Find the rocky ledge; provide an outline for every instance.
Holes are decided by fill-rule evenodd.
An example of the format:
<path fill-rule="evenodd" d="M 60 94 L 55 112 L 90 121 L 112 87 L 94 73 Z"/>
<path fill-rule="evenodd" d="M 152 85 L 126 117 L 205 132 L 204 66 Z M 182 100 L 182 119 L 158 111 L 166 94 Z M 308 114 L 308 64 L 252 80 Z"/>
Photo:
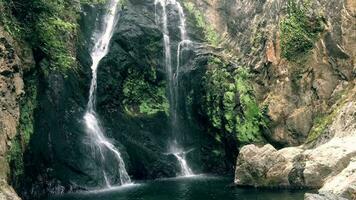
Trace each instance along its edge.
<path fill-rule="evenodd" d="M 268 144 L 262 147 L 254 145 L 243 146 L 237 160 L 237 165 L 235 175 L 235 184 L 241 186 L 265 187 L 284 188 L 310 188 L 319 189 L 319 194 L 306 194 L 305 199 L 312 200 L 321 199 L 325 200 L 330 199 L 356 199 L 356 144 L 356 91 L 354 86 L 347 94 L 343 101 L 333 107 L 333 111 L 337 110 L 337 114 L 333 117 L 333 121 L 313 143 L 306 144 L 296 147 L 290 147 L 277 150 L 272 145 Z"/>

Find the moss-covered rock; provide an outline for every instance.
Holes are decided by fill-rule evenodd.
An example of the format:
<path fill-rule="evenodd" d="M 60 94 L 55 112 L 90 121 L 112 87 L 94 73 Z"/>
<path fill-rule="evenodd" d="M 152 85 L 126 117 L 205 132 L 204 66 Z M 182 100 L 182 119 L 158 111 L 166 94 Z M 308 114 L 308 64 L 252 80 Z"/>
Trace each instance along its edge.
<path fill-rule="evenodd" d="M 25 94 L 20 103 L 20 115 L 18 127 L 17 126 L 18 131 L 17 135 L 13 141 L 10 149 L 7 155 L 7 159 L 10 165 L 11 171 L 11 184 L 18 189 L 21 185 L 21 181 L 23 180 L 25 174 L 24 173 L 25 168 L 23 159 L 25 151 L 26 151 L 31 138 L 34 133 L 34 114 L 37 104 L 37 90 L 38 84 L 36 80 L 33 74 L 25 80 Z"/>
<path fill-rule="evenodd" d="M 303 0 L 299 2 L 295 0 L 288 0 L 287 7 L 287 16 L 282 19 L 280 23 L 281 44 L 281 55 L 285 58 L 289 60 L 294 61 L 300 60 L 300 56 L 306 55 L 313 47 L 320 34 L 324 29 L 323 19 L 322 16 L 316 16 L 313 12 L 313 16 L 308 15 L 308 11 L 311 6 L 308 2 Z"/>
<path fill-rule="evenodd" d="M 264 141 L 263 137 L 262 128 L 266 123 L 263 114 L 254 98 L 252 90 L 249 83 L 249 75 L 247 69 L 241 68 L 234 68 L 233 66 L 225 64 L 222 60 L 215 58 L 209 61 L 204 83 L 206 92 L 203 109 L 204 109 L 212 126 L 220 131 L 220 133 L 231 134 L 235 135 L 238 141 L 243 144 L 252 143 L 260 143 Z"/>
<path fill-rule="evenodd" d="M 123 84 L 123 90 L 124 98 L 123 103 L 125 111 L 130 115 L 136 116 L 137 115 L 153 115 L 159 112 L 163 112 L 168 115 L 169 109 L 169 105 L 168 100 L 166 97 L 166 89 L 167 87 L 164 81 L 161 81 L 157 86 L 155 71 L 148 71 L 149 74 L 145 76 L 145 75 L 138 73 L 134 68 L 130 68 L 127 76 Z M 145 77 L 149 76 L 147 81 Z"/>

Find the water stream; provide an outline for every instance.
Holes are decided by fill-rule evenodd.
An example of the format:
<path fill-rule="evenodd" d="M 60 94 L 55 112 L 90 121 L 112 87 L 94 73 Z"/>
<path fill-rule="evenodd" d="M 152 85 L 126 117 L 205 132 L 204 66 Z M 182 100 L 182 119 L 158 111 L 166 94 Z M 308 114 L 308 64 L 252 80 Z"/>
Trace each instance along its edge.
<path fill-rule="evenodd" d="M 105 137 L 104 132 L 96 113 L 95 109 L 96 101 L 97 79 L 97 69 L 101 60 L 106 56 L 109 50 L 110 41 L 112 37 L 114 29 L 116 25 L 117 19 L 119 0 L 109 0 L 106 6 L 107 10 L 108 10 L 103 17 L 102 21 L 103 23 L 103 30 L 98 32 L 94 37 L 95 45 L 91 51 L 92 65 L 91 67 L 92 71 L 92 77 L 89 94 L 89 99 L 86 112 L 84 116 L 84 119 L 88 136 L 92 146 L 99 150 L 101 166 L 102 166 L 102 173 L 107 186 L 110 187 L 112 184 L 105 170 L 105 166 L 112 163 L 106 163 L 105 152 L 110 152 L 115 158 L 118 169 L 120 181 L 121 185 L 127 184 L 131 182 L 130 178 L 126 170 L 125 165 L 119 150 L 113 145 L 109 139 Z"/>
<path fill-rule="evenodd" d="M 183 44 L 187 43 L 188 39 L 185 22 L 185 17 L 182 6 L 178 1 L 174 0 L 155 0 L 155 15 L 157 23 L 162 22 L 164 43 L 165 61 L 165 65 L 168 76 L 169 100 L 171 107 L 170 111 L 171 123 L 171 130 L 173 134 L 173 141 L 170 142 L 170 147 L 169 151 L 176 157 L 180 165 L 181 171 L 181 176 L 190 176 L 194 175 L 193 171 L 190 168 L 185 158 L 186 152 L 179 146 L 178 142 L 178 137 L 180 133 L 178 125 L 178 115 L 177 117 L 178 109 L 179 91 L 178 78 L 179 64 L 181 48 Z M 178 10 L 180 23 L 179 27 L 181 40 L 178 45 L 177 54 L 177 66 L 175 71 L 173 71 L 172 62 L 172 49 L 169 29 L 168 28 L 168 16 L 167 9 L 168 5 L 172 5 Z M 157 12 L 157 7 L 158 3 L 162 9 L 162 14 L 160 17 Z"/>

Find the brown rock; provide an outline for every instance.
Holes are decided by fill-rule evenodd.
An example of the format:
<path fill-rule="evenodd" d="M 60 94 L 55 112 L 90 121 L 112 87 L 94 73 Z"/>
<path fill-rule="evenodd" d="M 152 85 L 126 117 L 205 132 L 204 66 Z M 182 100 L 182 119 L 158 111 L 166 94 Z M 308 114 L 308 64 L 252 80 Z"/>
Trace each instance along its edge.
<path fill-rule="evenodd" d="M 288 124 L 286 124 L 289 130 L 301 141 L 299 142 L 303 142 L 306 138 L 313 124 L 313 114 L 310 108 L 306 107 L 302 107 L 294 111 L 288 118 L 286 122 Z"/>
<path fill-rule="evenodd" d="M 356 161 L 356 126 L 355 117 L 356 103 L 352 93 L 347 99 L 352 102 L 345 103 L 339 111 L 337 116 L 334 121 L 325 132 L 334 137 L 325 143 L 310 149 L 308 149 L 304 146 L 284 148 L 278 151 L 270 145 L 266 145 L 262 147 L 251 145 L 244 146 L 241 150 L 237 162 L 235 174 L 235 184 L 240 185 L 246 185 L 258 187 L 304 187 L 321 188 L 320 192 L 326 192 L 337 196 L 341 196 L 348 199 L 353 199 L 356 190 Z"/>

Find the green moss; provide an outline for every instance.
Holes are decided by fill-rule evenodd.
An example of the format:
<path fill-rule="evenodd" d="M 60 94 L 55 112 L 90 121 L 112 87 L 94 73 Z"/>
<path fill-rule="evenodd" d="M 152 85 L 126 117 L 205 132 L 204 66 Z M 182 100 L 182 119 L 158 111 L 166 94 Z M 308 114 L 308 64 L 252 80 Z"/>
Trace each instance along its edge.
<path fill-rule="evenodd" d="M 220 42 L 220 38 L 218 34 L 212 26 L 212 25 L 207 22 L 204 17 L 203 13 L 196 8 L 193 2 L 184 2 L 183 4 L 185 8 L 188 12 L 189 16 L 194 19 L 195 23 L 194 23 L 197 27 L 197 28 L 202 30 L 204 37 L 205 40 L 211 44 L 215 46 L 218 46 Z"/>
<path fill-rule="evenodd" d="M 319 38 L 319 33 L 323 31 L 324 27 L 322 17 L 318 16 L 307 16 L 307 10 L 309 6 L 304 0 L 297 4 L 296 0 L 288 0 L 287 9 L 287 16 L 281 20 L 280 24 L 281 42 L 280 42 L 283 57 L 291 61 L 296 61 L 300 59 L 300 56 L 306 55 L 314 46 L 315 41 Z"/>
<path fill-rule="evenodd" d="M 248 81 L 250 77 L 248 70 L 245 68 L 238 68 L 235 77 L 236 90 L 237 90 L 239 94 L 241 110 L 242 114 L 236 116 L 236 128 L 237 136 L 238 140 L 242 143 L 263 142 L 264 140 L 262 133 L 261 127 L 266 125 L 263 113 L 261 111 L 253 95 L 251 85 Z"/>
<path fill-rule="evenodd" d="M 81 4 L 86 5 L 84 4 L 90 5 L 99 4 L 103 4 L 107 1 L 105 0 L 80 0 Z"/>
<path fill-rule="evenodd" d="M 322 134 L 324 134 L 326 130 L 332 123 L 335 119 L 335 118 L 338 114 L 340 110 L 345 104 L 345 99 L 339 99 L 337 103 L 335 105 L 337 106 L 332 107 L 330 113 L 321 115 L 315 118 L 313 124 L 314 124 L 310 132 L 306 141 L 306 143 L 310 143 L 314 141 L 319 138 Z M 343 92 L 344 96 L 348 91 L 349 90 L 346 90 Z"/>
<path fill-rule="evenodd" d="M 20 110 L 20 117 L 19 126 L 17 127 L 18 133 L 11 143 L 11 146 L 7 154 L 7 160 L 11 167 L 12 184 L 16 186 L 24 172 L 23 155 L 24 152 L 29 143 L 30 139 L 34 132 L 34 111 L 36 107 L 37 87 L 37 82 L 33 80 L 28 80 L 30 81 L 26 81 L 25 96 L 21 101 Z"/>
<path fill-rule="evenodd" d="M 10 149 L 9 150 L 7 153 L 7 160 L 11 167 L 11 174 L 13 178 L 11 179 L 15 179 L 23 175 L 24 171 L 23 156 L 23 149 L 21 143 L 21 139 L 17 137 L 12 140 Z"/>
<path fill-rule="evenodd" d="M 124 82 L 123 87 L 123 91 L 124 97 L 123 104 L 127 113 L 134 116 L 141 115 L 153 115 L 159 112 L 165 112 L 168 116 L 169 108 L 169 104 L 167 99 L 165 95 L 166 91 L 166 84 L 162 81 L 157 83 L 155 79 L 156 79 L 156 75 L 155 71 L 151 68 L 151 72 L 147 74 L 142 73 L 130 68 L 128 75 Z"/>
<path fill-rule="evenodd" d="M 334 117 L 335 117 L 336 113 L 332 112 L 334 113 L 330 113 L 332 114 L 317 117 L 314 121 L 314 125 L 307 138 L 306 143 L 309 143 L 314 141 L 322 135 L 330 124 L 331 124 Z"/>
<path fill-rule="evenodd" d="M 4 26 L 6 31 L 13 35 L 18 39 L 25 40 L 35 49 L 37 54 L 42 54 L 48 61 L 47 69 L 43 70 L 66 72 L 66 70 L 75 68 L 77 65 L 75 57 L 75 45 L 78 28 L 77 22 L 79 17 L 80 8 L 80 4 L 95 4 L 104 3 L 106 0 L 82 0 L 76 3 L 70 0 L 30 0 L 0 0 L 0 23 Z"/>
<path fill-rule="evenodd" d="M 5 0 L 0 0 L 0 24 L 3 26 L 4 30 L 14 37 L 18 37 L 20 36 L 22 32 L 22 28 L 20 25 L 11 13 L 10 9 L 8 7 L 9 2 Z"/>
<path fill-rule="evenodd" d="M 44 44 L 40 47 L 50 61 L 50 65 L 49 67 L 53 70 L 60 70 L 64 72 L 75 65 L 75 59 L 70 49 L 71 45 L 68 43 L 75 33 L 77 27 L 75 23 L 67 22 L 63 19 L 56 17 L 48 17 L 50 18 L 44 17 L 46 18 L 40 18 L 36 26 L 36 30 L 40 33 L 38 36 L 40 41 Z"/>
<path fill-rule="evenodd" d="M 26 95 L 24 99 L 23 99 L 21 103 L 20 114 L 20 121 L 19 126 L 20 134 L 23 139 L 25 147 L 26 146 L 27 146 L 34 131 L 34 110 L 36 109 L 37 105 L 36 101 L 37 95 L 37 83 L 33 80 L 31 80 L 26 82 Z"/>
<path fill-rule="evenodd" d="M 228 72 L 228 66 L 219 59 L 215 58 L 209 61 L 208 71 L 207 71 L 204 79 L 204 83 L 206 92 L 203 102 L 204 102 L 203 108 L 212 126 L 224 134 L 235 134 L 239 142 L 244 143 L 263 142 L 264 140 L 262 136 L 261 126 L 265 126 L 264 117 L 257 103 L 254 98 L 250 84 L 248 80 L 249 76 L 247 69 L 242 68 L 234 69 Z"/>

